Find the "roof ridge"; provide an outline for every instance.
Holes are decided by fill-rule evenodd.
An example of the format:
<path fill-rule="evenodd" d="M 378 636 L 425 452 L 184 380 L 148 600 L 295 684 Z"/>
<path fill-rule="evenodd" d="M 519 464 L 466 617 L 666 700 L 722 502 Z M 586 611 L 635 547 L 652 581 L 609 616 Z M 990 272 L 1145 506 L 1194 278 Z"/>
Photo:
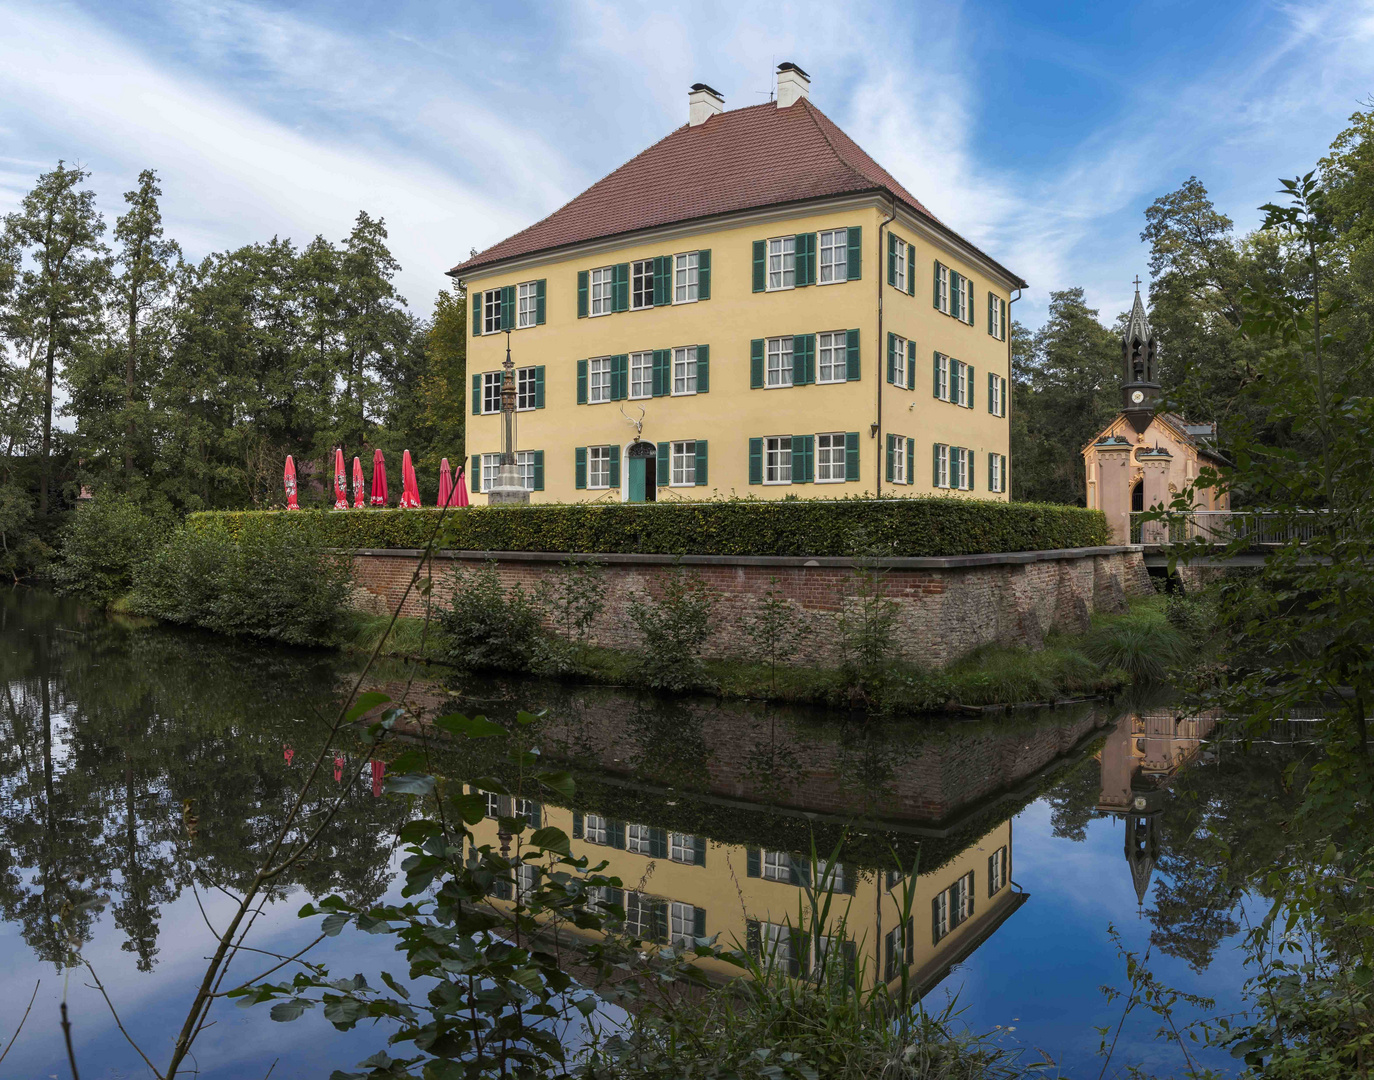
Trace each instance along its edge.
<path fill-rule="evenodd" d="M 816 114 L 824 115 L 821 110 L 810 102 L 809 98 L 805 98 L 801 101 L 807 106 L 806 114 L 831 151 L 839 162 L 858 180 L 872 183 L 872 179 L 866 176 L 853 165 L 836 145 L 818 119 Z"/>

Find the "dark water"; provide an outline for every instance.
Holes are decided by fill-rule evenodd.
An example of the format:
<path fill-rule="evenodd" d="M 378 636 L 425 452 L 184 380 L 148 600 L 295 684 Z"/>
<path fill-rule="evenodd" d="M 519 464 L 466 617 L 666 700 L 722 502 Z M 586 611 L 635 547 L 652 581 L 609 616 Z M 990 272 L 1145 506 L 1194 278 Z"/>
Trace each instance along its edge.
<path fill-rule="evenodd" d="M 869 729 L 845 718 L 713 702 L 667 702 L 599 689 L 474 679 L 448 686 L 420 679 L 411 690 L 417 708 L 459 707 L 503 719 L 519 708 L 547 709 L 538 734 L 544 754 L 571 762 L 579 785 L 576 805 L 542 807 L 546 823 L 589 827 L 591 813 L 698 841 L 699 859 L 602 849 L 625 881 L 653 879 L 645 891 L 701 910 L 708 932 L 744 939 L 748 922 L 795 918 L 798 891 L 776 854 L 840 845 L 857 913 L 850 918 L 871 981 L 885 974 L 891 856 L 918 860 L 912 973 L 933 1008 L 955 996 L 969 1026 L 1050 1055 L 1069 1077 L 1098 1076 L 1096 1025 L 1115 1025 L 1121 1014 L 1097 989 L 1126 982 L 1109 926 L 1132 951 L 1150 949 L 1153 971 L 1171 986 L 1217 998 L 1217 1012 L 1236 1011 L 1243 982 L 1237 920 L 1209 840 L 1234 830 L 1237 850 L 1279 813 L 1283 749 L 1242 756 L 1209 737 L 1209 722 L 1103 708 Z M 318 748 L 350 666 L 333 655 L 260 647 L 111 619 L 34 592 L 0 594 L 0 1036 L 7 1044 L 37 983 L 33 1009 L 0 1077 L 67 1077 L 57 1007 L 66 991 L 83 1078 L 147 1076 L 74 954 L 93 965 L 130 1033 L 156 1062 L 165 1059 L 231 904 L 225 896 L 248 878 L 300 785 L 302 762 Z M 313 813 L 355 769 L 363 776 L 320 847 L 279 882 L 250 939 L 262 950 L 294 953 L 317 932 L 295 914 L 306 899 L 339 893 L 356 902 L 399 896 L 395 833 L 406 812 L 401 801 L 375 796 L 367 756 L 348 743 L 309 805 Z M 319 1077 L 353 1065 L 385 1044 L 380 1029 L 338 1033 L 315 1013 L 287 1025 L 222 1001 L 195 1050 L 202 1077 Z M 310 954 L 340 974 L 401 969 L 386 938 L 345 932 Z M 1154 1040 L 1158 1021 L 1143 1013 L 1125 1025 L 1114 1063 L 1139 1063 L 1164 1076 L 1183 1068 L 1177 1051 Z M 246 979 L 274 962 L 245 953 L 233 971 Z M 941 916 L 971 879 L 966 918 Z M 387 668 L 373 681 L 396 693 L 408 672 Z M 1202 1055 L 1211 1065 L 1232 1068 L 1225 1054 Z"/>

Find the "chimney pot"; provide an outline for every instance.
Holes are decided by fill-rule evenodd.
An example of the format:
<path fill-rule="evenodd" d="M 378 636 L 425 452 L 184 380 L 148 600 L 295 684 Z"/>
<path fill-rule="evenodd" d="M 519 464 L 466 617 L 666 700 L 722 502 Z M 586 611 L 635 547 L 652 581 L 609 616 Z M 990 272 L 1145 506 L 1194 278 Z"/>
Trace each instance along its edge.
<path fill-rule="evenodd" d="M 692 85 L 689 92 L 689 126 L 699 126 L 724 109 L 724 96 L 705 83 L 697 83 Z"/>
<path fill-rule="evenodd" d="M 792 62 L 784 62 L 778 65 L 777 74 L 776 105 L 780 108 L 789 107 L 797 101 L 809 98 L 810 76 L 803 70 Z"/>

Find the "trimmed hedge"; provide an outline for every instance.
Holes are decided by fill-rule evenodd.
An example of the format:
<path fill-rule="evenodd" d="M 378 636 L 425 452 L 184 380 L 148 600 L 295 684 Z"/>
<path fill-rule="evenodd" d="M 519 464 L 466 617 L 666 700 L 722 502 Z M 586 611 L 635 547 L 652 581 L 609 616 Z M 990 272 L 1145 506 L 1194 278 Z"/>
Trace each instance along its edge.
<path fill-rule="evenodd" d="M 1102 512 L 1055 504 L 1009 503 L 947 497 L 768 501 L 749 499 L 643 504 L 547 504 L 511 507 L 471 507 L 447 511 L 439 546 L 458 550 L 729 555 L 853 556 L 859 554 L 902 556 L 948 556 L 1100 546 L 1111 542 Z M 287 518 L 310 530 L 327 546 L 344 549 L 424 547 L 441 511 L 429 508 L 417 510 L 207 512 L 191 515 L 191 525 L 214 519 L 235 535 L 266 518 Z"/>

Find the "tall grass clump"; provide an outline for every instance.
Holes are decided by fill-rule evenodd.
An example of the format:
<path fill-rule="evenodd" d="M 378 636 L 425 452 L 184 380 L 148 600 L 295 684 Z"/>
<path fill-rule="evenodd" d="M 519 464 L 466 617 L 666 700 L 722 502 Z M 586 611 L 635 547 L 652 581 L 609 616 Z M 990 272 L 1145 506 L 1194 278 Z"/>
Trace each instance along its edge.
<path fill-rule="evenodd" d="M 1171 669 L 1186 661 L 1191 651 L 1189 639 L 1157 606 L 1142 606 L 1126 615 L 1112 618 L 1094 626 L 1084 644 L 1084 651 L 1088 657 L 1106 668 L 1119 668 L 1138 683 L 1163 681 Z"/>

